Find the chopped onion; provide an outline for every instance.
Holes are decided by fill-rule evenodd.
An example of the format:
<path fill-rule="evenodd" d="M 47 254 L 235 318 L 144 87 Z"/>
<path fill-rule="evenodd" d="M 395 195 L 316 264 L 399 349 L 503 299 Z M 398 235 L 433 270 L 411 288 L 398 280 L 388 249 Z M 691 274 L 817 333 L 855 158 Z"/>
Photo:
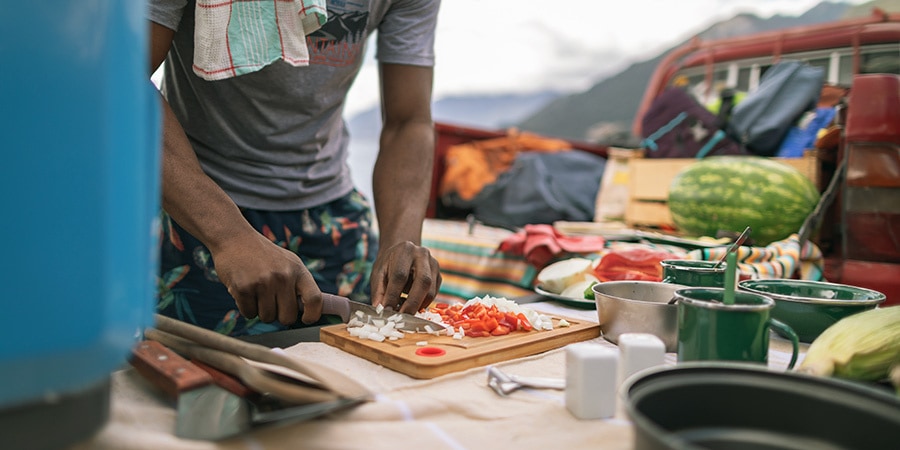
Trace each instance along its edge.
<path fill-rule="evenodd" d="M 371 332 L 373 333 L 369 333 L 366 337 L 367 339 L 379 342 L 381 342 L 385 340 L 385 336 L 380 334 L 376 332 Z"/>

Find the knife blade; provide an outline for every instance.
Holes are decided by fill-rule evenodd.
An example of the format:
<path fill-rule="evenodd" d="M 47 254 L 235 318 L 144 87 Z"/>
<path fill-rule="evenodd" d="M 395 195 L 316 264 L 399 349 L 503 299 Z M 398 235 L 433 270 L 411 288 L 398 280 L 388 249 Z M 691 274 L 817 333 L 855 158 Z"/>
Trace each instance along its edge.
<path fill-rule="evenodd" d="M 146 379 L 166 393 L 169 398 L 175 400 L 176 416 L 175 435 L 186 439 L 215 440 L 245 432 L 251 428 L 250 409 L 247 400 L 217 385 L 210 374 L 157 341 L 140 341 L 132 350 L 131 365 Z"/>
<path fill-rule="evenodd" d="M 447 325 L 425 319 L 406 313 L 396 312 L 389 308 L 384 308 L 380 313 L 376 307 L 359 302 L 353 301 L 346 297 L 326 293 L 322 293 L 323 303 L 323 314 L 339 316 L 343 323 L 348 323 L 358 311 L 362 313 L 361 320 L 365 320 L 369 317 L 376 319 L 386 319 L 396 314 L 400 314 L 401 320 L 397 322 L 397 328 L 404 331 L 417 332 L 427 332 L 427 327 L 434 331 L 446 329 Z M 301 314 L 303 310 L 303 302 L 298 300 Z"/>
<path fill-rule="evenodd" d="M 216 441 L 242 434 L 260 426 L 301 422 L 363 403 L 363 398 L 339 398 L 335 400 L 305 404 L 293 404 L 252 390 L 235 377 L 197 360 L 188 360 L 158 341 L 141 341 L 132 350 L 131 364 L 146 379 L 175 401 L 176 414 L 175 435 L 185 439 Z"/>

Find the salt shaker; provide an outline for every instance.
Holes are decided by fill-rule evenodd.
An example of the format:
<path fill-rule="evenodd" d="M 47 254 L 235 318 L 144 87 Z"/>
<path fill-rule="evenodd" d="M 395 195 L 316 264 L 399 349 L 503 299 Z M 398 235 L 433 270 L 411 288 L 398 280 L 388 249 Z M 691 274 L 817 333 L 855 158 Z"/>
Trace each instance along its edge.
<path fill-rule="evenodd" d="M 618 359 L 618 351 L 595 343 L 577 343 L 566 346 L 566 379 L 565 402 L 566 408 L 576 417 L 580 419 L 595 419 L 608 418 L 614 416 L 616 409 L 616 382 Z"/>
<path fill-rule="evenodd" d="M 665 346 L 661 339 L 653 334 L 643 333 L 623 333 L 618 338 L 617 342 L 620 352 L 620 361 L 617 378 L 617 386 L 619 386 L 632 375 L 642 370 L 664 364 L 665 352 Z"/>

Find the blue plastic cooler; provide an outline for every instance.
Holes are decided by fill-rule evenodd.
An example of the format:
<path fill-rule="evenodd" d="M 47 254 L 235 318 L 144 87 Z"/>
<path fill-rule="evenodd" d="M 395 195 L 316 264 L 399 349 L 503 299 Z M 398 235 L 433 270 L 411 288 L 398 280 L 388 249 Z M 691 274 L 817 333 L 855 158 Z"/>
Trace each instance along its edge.
<path fill-rule="evenodd" d="M 0 164 L 0 233 L 2 320 L 0 324 L 0 425 L 8 448 L 55 446 L 86 437 L 107 421 L 110 373 L 123 367 L 140 329 L 152 323 L 156 259 L 156 219 L 159 205 L 159 122 L 157 98 L 149 80 L 145 2 L 130 0 L 59 0 L 55 1 L 5 1 L 0 4 L 0 89 L 2 160 Z"/>

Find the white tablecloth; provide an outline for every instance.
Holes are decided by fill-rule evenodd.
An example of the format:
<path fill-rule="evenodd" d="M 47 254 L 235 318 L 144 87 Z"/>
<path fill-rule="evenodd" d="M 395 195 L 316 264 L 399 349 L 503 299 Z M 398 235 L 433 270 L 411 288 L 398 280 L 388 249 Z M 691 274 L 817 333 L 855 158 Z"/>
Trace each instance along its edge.
<path fill-rule="evenodd" d="M 239 437 L 217 442 L 183 440 L 174 436 L 175 410 L 165 398 L 131 369 L 114 372 L 110 422 L 92 439 L 77 446 L 76 450 L 99 449 L 253 449 L 399 449 L 410 448 L 434 450 L 447 449 L 517 448 L 564 449 L 633 449 L 633 431 L 620 399 L 616 417 L 600 420 L 578 420 L 565 407 L 563 391 L 523 389 L 501 398 L 488 387 L 485 368 L 476 368 L 427 380 L 416 380 L 321 343 L 301 343 L 284 350 L 289 354 L 322 362 L 366 381 L 376 395 L 375 400 L 346 411 L 313 421 L 261 428 Z M 565 377 L 565 350 L 557 350 L 496 365 L 506 372 L 522 376 Z M 527 305 L 548 313 L 597 321 L 596 311 L 572 309 L 553 301 Z M 784 370 L 790 358 L 790 344 L 772 335 L 769 366 L 774 370 Z M 617 348 L 600 337 L 591 341 L 601 345 Z M 666 354 L 666 364 L 675 364 L 675 354 Z"/>

